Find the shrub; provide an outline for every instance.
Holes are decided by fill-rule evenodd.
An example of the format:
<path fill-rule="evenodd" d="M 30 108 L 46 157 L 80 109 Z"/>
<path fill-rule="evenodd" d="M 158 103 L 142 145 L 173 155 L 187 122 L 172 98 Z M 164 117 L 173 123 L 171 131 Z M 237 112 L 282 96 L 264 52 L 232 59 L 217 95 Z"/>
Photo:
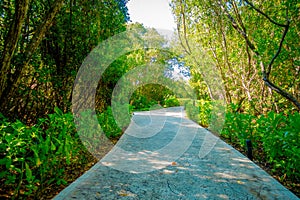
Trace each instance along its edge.
<path fill-rule="evenodd" d="M 290 113 L 286 114 L 282 113 L 276 113 L 271 111 L 264 115 L 255 116 L 251 114 L 235 112 L 237 109 L 237 105 L 232 104 L 228 106 L 225 123 L 221 132 L 221 136 L 227 139 L 232 144 L 245 148 L 246 144 L 245 143 L 247 139 L 251 139 L 254 149 L 254 158 L 260 162 L 268 162 L 273 171 L 280 172 L 282 179 L 287 177 L 291 180 L 300 182 L 300 146 L 299 142 L 300 134 L 300 113 Z M 191 101 L 185 101 L 185 108 L 189 118 L 197 122 L 204 127 L 209 125 L 210 120 L 215 120 L 211 113 L 212 109 L 212 105 L 210 101 L 198 100 L 199 107 L 194 106 L 195 103 Z"/>
<path fill-rule="evenodd" d="M 134 109 L 135 110 L 143 111 L 147 111 L 154 105 L 158 104 L 158 101 L 152 99 L 148 99 L 146 96 L 140 95 L 138 97 L 132 100 L 132 106 Z"/>
<path fill-rule="evenodd" d="M 212 105 L 210 101 L 200 100 L 196 101 L 198 102 L 190 101 L 186 101 L 184 105 L 187 113 L 188 117 L 193 120 L 199 124 L 204 127 L 208 127 L 212 116 L 211 115 Z"/>
<path fill-rule="evenodd" d="M 230 140 L 232 144 L 237 144 L 244 147 L 246 139 L 251 139 L 256 153 L 255 158 L 261 162 L 266 162 L 270 163 L 273 171 L 281 172 L 283 178 L 288 177 L 292 180 L 300 180 L 300 147 L 299 143 L 300 131 L 300 113 L 295 113 L 286 115 L 282 113 L 276 113 L 271 111 L 265 115 L 254 116 L 246 113 L 228 112 L 226 115 L 226 121 L 221 134 L 224 137 Z M 266 159 L 262 157 L 258 157 L 263 154 Z"/>
<path fill-rule="evenodd" d="M 98 114 L 98 119 L 102 129 L 107 137 L 111 138 L 115 138 L 120 136 L 122 133 L 122 131 L 118 126 L 115 121 L 114 116 L 113 116 L 111 107 L 109 107 L 103 112 Z"/>
<path fill-rule="evenodd" d="M 174 95 L 171 95 L 167 97 L 167 98 L 163 103 L 165 107 L 171 107 L 180 106 L 180 102 L 179 101 Z"/>
<path fill-rule="evenodd" d="M 36 196 L 45 189 L 47 185 L 56 184 L 66 184 L 64 171 L 67 165 L 77 161 L 79 158 L 84 160 L 84 156 L 80 157 L 79 153 L 82 149 L 80 141 L 76 133 L 72 115 L 71 113 L 63 114 L 61 110 L 55 107 L 55 113 L 51 114 L 46 118 L 40 119 L 38 123 L 31 127 L 27 126 L 18 120 L 14 122 L 9 122 L 1 115 L 0 138 L 1 138 L 0 149 L 0 166 L 1 170 L 0 177 L 0 181 L 5 184 L 5 188 L 14 188 L 13 198 L 18 198 L 21 196 L 27 196 L 32 195 Z"/>

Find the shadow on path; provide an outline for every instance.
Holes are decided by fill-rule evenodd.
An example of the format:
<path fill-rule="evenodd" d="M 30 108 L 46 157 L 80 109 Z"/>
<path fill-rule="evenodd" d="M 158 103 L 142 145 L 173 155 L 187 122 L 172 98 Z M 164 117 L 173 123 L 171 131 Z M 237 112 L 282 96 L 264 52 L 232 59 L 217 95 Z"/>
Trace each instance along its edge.
<path fill-rule="evenodd" d="M 287 200 L 298 199 L 297 197 L 250 160 L 227 144 L 214 136 L 209 132 L 192 121 L 187 119 L 182 107 L 175 107 L 149 112 L 138 112 L 133 116 L 131 124 L 114 148 L 92 168 L 57 195 L 54 199 L 134 199 L 208 199 L 283 199 Z M 198 154 L 204 142 L 209 147 L 204 157 Z"/>

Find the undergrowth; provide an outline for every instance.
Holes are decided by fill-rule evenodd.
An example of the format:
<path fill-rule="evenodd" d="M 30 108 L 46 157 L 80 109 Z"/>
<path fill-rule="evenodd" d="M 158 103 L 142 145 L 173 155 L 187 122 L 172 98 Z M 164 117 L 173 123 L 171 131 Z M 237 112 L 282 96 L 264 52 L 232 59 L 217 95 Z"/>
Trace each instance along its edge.
<path fill-rule="evenodd" d="M 72 169 L 83 168 L 96 160 L 86 149 L 77 133 L 72 113 L 64 113 L 59 109 L 55 107 L 55 112 L 47 117 L 39 119 L 37 124 L 32 126 L 28 126 L 18 120 L 11 122 L 0 113 L 0 198 L 17 199 L 39 198 L 51 187 L 58 187 L 62 185 L 66 185 L 70 178 Z M 104 113 L 98 114 L 98 119 L 106 134 L 110 138 L 121 136 L 121 131 L 117 126 L 113 120 L 110 106 Z"/>
<path fill-rule="evenodd" d="M 246 139 L 252 140 L 254 161 L 269 172 L 281 182 L 298 195 L 300 195 L 300 143 L 300 114 L 297 112 L 291 113 L 278 113 L 271 111 L 265 114 L 257 115 L 246 113 L 235 112 L 237 105 L 232 104 L 227 107 L 225 123 L 219 136 L 242 152 L 246 152 Z M 198 102 L 199 108 L 193 107 L 191 102 L 186 103 L 185 106 L 188 117 L 196 121 L 204 127 L 209 127 L 210 120 L 214 120 L 214 116 L 211 115 L 211 102 L 200 100 Z"/>
<path fill-rule="evenodd" d="M 86 144 L 83 143 L 76 130 L 73 115 L 72 113 L 63 113 L 59 108 L 55 108 L 53 114 L 49 114 L 46 118 L 42 118 L 38 119 L 38 123 L 32 126 L 27 125 L 18 120 L 12 122 L 0 113 L 0 199 L 39 199 L 49 191 L 49 187 L 56 188 L 61 188 L 78 178 L 79 174 L 72 176 L 73 171 L 84 169 L 92 163 L 96 161 L 86 148 Z M 103 113 L 97 113 L 97 118 L 100 125 L 107 138 L 114 140 L 122 135 L 124 127 L 119 127 L 116 123 L 112 112 L 112 108 L 108 107 Z M 139 110 L 149 109 L 153 104 L 153 102 L 141 102 L 138 100 L 136 105 L 140 105 L 134 110 Z M 164 102 L 164 106 L 174 106 L 178 105 L 178 100 L 172 96 Z M 88 132 L 92 128 L 88 122 L 83 126 L 79 127 Z M 132 113 L 134 106 L 129 106 L 129 113 Z M 91 115 L 90 111 L 82 114 Z M 53 193 L 48 195 L 53 198 Z"/>

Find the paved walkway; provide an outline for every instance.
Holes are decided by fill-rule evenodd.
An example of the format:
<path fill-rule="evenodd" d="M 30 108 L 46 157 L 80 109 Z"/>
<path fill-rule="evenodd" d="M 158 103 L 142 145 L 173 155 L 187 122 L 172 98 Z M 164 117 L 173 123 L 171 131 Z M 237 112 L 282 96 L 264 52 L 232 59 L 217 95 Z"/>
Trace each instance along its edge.
<path fill-rule="evenodd" d="M 298 198 L 264 171 L 240 153 L 201 127 L 186 118 L 182 106 L 149 112 L 137 112 L 133 117 L 130 125 L 113 150 L 82 176 L 57 195 L 54 199 L 58 200 L 63 199 L 140 199 L 144 200 L 159 199 L 167 200 L 186 199 L 269 199 L 290 200 Z"/>

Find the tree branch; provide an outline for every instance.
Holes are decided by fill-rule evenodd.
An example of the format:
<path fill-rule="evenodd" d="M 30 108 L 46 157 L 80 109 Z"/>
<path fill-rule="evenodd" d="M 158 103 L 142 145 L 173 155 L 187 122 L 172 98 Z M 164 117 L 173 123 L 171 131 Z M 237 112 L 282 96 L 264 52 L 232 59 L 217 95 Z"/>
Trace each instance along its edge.
<path fill-rule="evenodd" d="M 232 26 L 243 36 L 246 41 L 246 42 L 251 50 L 257 55 L 259 55 L 259 54 L 256 49 L 254 45 L 249 39 L 246 33 L 247 32 L 245 32 L 239 27 L 237 22 L 235 20 L 227 10 L 222 4 L 221 0 L 218 0 L 218 3 L 221 8 L 225 13 L 231 22 Z"/>
<path fill-rule="evenodd" d="M 276 92 L 290 101 L 300 110 L 300 102 L 292 95 L 286 91 L 277 86 L 272 82 L 269 80 L 269 76 L 272 68 L 272 66 L 275 60 L 278 56 L 280 54 L 285 37 L 289 29 L 290 23 L 289 19 L 288 18 L 288 10 L 286 16 L 287 20 L 287 24 L 282 24 L 278 23 L 270 18 L 269 16 L 257 8 L 251 3 L 247 0 L 244 1 L 251 6 L 256 11 L 261 14 L 265 17 L 272 23 L 280 27 L 284 27 L 285 29 L 281 38 L 281 40 L 277 51 L 269 63 L 267 71 L 262 61 L 261 64 L 263 79 L 264 83 L 272 90 L 276 91 Z M 253 44 L 250 41 L 245 31 L 242 30 L 238 25 L 235 20 L 230 14 L 227 10 L 222 4 L 221 0 L 218 0 L 218 3 L 221 8 L 225 13 L 231 22 L 232 26 L 243 36 L 246 41 L 246 43 L 249 47 L 256 55 L 260 57 L 260 55 Z"/>
<path fill-rule="evenodd" d="M 284 40 L 287 33 L 288 32 L 290 23 L 288 19 L 287 22 L 287 26 L 285 26 L 285 29 L 282 36 L 279 46 L 277 51 L 271 60 L 268 66 L 268 71 L 266 73 L 267 77 L 269 77 L 271 70 L 273 64 L 276 58 L 277 58 L 281 51 Z"/>
<path fill-rule="evenodd" d="M 299 111 L 300 109 L 300 102 L 293 96 L 289 93 L 282 89 L 277 86 L 268 79 L 263 78 L 264 81 L 267 86 L 278 93 L 279 94 L 287 99 L 293 103 L 298 109 Z"/>
<path fill-rule="evenodd" d="M 261 14 L 265 17 L 272 23 L 276 25 L 281 27 L 285 27 L 287 26 L 286 24 L 282 24 L 278 23 L 270 18 L 269 16 L 259 9 L 255 7 L 252 3 L 247 0 L 244 1 L 251 6 L 254 10 Z"/>

